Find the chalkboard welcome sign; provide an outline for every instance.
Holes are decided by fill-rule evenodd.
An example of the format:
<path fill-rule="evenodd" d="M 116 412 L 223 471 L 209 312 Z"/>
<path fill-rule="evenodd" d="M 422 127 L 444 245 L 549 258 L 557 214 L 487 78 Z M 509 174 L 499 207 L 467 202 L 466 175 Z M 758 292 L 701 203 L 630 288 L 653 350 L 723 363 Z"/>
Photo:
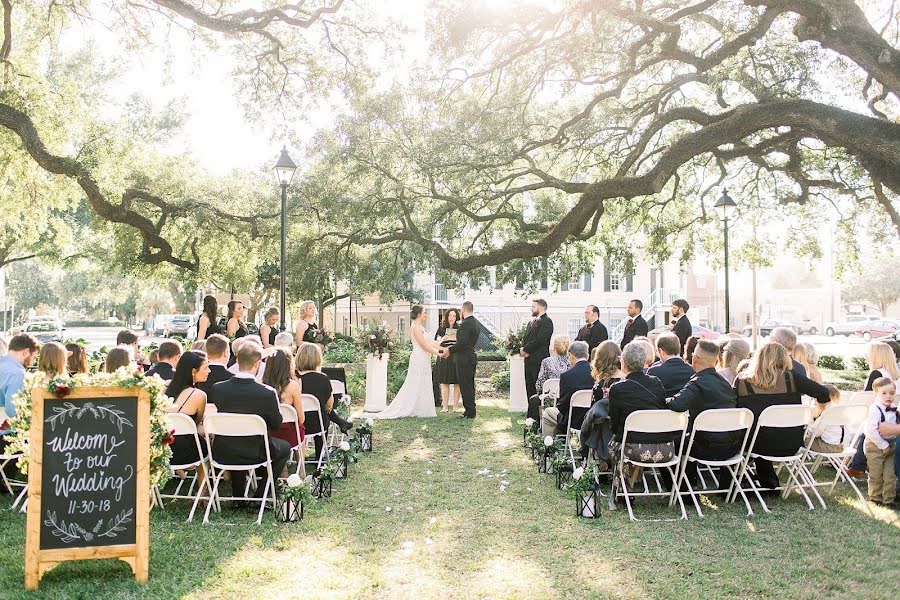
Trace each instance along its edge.
<path fill-rule="evenodd" d="M 149 399 L 143 390 L 112 387 L 76 388 L 71 395 L 59 400 L 44 387 L 34 389 L 29 466 L 29 492 L 26 541 L 25 588 L 36 589 L 44 571 L 63 560 L 118 558 L 130 563 L 137 581 L 146 582 L 149 553 Z"/>

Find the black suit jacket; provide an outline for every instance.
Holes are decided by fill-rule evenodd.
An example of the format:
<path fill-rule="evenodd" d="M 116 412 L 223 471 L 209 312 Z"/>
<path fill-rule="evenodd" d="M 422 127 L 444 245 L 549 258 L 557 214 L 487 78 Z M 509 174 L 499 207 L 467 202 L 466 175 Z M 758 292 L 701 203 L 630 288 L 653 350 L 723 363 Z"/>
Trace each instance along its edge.
<path fill-rule="evenodd" d="M 675 396 L 669 404 L 670 409 L 677 412 L 689 411 L 689 419 L 688 430 L 692 429 L 694 421 L 701 412 L 711 409 L 730 408 L 736 407 L 737 399 L 736 393 L 731 384 L 715 371 L 714 367 L 700 371 L 692 376 L 685 387 Z M 743 438 L 743 431 L 739 432 L 705 432 L 697 434 L 694 445 L 704 448 L 718 447 L 723 449 L 733 448 L 736 452 Z"/>
<path fill-rule="evenodd" d="M 546 313 L 530 323 L 523 338 L 522 344 L 522 349 L 529 355 L 526 360 L 540 364 L 542 360 L 550 355 L 549 347 L 554 328 L 552 321 Z"/>
<path fill-rule="evenodd" d="M 458 361 L 461 359 L 469 361 L 473 364 L 477 363 L 476 347 L 481 331 L 481 326 L 475 317 L 471 316 L 461 320 L 458 326 L 456 343 L 448 348 L 449 352 L 456 355 Z"/>
<path fill-rule="evenodd" d="M 579 332 L 576 341 L 584 341 L 588 343 L 590 352 L 604 341 L 608 340 L 608 333 L 606 327 L 598 320 L 591 325 L 585 325 Z"/>
<path fill-rule="evenodd" d="M 209 364 L 210 372 L 206 381 L 202 383 L 198 383 L 196 387 L 206 393 L 209 403 L 214 403 L 212 396 L 212 389 L 214 385 L 221 382 L 228 381 L 234 376 L 225 366 L 217 364 Z"/>
<path fill-rule="evenodd" d="M 676 322 L 673 328 L 673 333 L 680 339 L 682 354 L 686 346 L 687 341 L 693 333 L 693 330 L 690 322 L 685 314 L 680 317 Z"/>
<path fill-rule="evenodd" d="M 634 320 L 631 326 L 626 326 L 620 346 L 622 349 L 636 337 L 643 336 L 647 336 L 648 332 L 648 327 L 646 322 L 642 316 L 638 315 Z"/>
<path fill-rule="evenodd" d="M 219 412 L 259 415 L 263 418 L 270 433 L 270 448 L 271 446 L 271 433 L 279 429 L 282 423 L 282 419 L 278 404 L 278 395 L 272 387 L 259 383 L 254 379 L 239 377 L 234 377 L 227 381 L 218 383 L 213 386 L 209 401 L 215 404 Z M 265 461 L 265 449 L 262 442 L 262 438 L 257 436 L 239 437 L 216 436 L 213 445 L 213 456 L 217 461 L 233 464 L 250 464 Z"/>
<path fill-rule="evenodd" d="M 150 377 L 154 375 L 157 375 L 165 381 L 170 381 L 174 375 L 174 368 L 169 363 L 159 362 L 147 371 L 145 375 L 146 377 Z"/>
<path fill-rule="evenodd" d="M 657 377 L 663 384 L 667 398 L 673 396 L 682 390 L 682 389 L 695 374 L 693 368 L 682 359 L 678 357 L 671 357 L 666 362 L 657 364 L 649 368 L 648 374 Z"/>
<path fill-rule="evenodd" d="M 625 379 L 612 384 L 609 393 L 609 416 L 611 428 L 616 439 L 621 442 L 624 430 L 624 425 L 628 415 L 638 410 L 666 409 L 665 390 L 660 380 L 641 371 L 628 374 Z M 670 433 L 631 433 L 628 439 L 628 443 L 650 443 L 672 441 L 675 436 Z"/>
<path fill-rule="evenodd" d="M 557 407 L 560 412 L 557 422 L 560 428 L 566 430 L 571 398 L 576 391 L 593 389 L 595 383 L 591 373 L 590 363 L 586 360 L 582 360 L 560 375 L 559 397 L 557 401 Z M 574 409 L 572 421 L 579 427 L 587 411 L 583 409 Z"/>

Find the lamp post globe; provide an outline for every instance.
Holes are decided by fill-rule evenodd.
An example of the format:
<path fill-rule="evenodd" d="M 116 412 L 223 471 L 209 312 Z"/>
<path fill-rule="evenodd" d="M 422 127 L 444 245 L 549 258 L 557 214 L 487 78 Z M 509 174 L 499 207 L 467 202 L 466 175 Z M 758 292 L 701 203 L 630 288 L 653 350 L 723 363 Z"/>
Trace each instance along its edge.
<path fill-rule="evenodd" d="M 286 299 L 285 286 L 286 250 L 286 197 L 287 189 L 291 182 L 297 167 L 289 155 L 286 146 L 284 146 L 274 168 L 278 182 L 281 188 L 281 244 L 280 267 L 280 331 L 286 331 Z"/>

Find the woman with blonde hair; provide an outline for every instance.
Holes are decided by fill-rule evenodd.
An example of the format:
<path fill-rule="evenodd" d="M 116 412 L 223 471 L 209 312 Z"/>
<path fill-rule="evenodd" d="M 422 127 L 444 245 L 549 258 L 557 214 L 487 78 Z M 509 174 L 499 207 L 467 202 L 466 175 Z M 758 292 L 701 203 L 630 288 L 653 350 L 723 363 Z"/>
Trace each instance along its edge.
<path fill-rule="evenodd" d="M 818 354 L 814 346 L 809 343 L 797 343 L 792 354 L 793 359 L 802 365 L 806 369 L 807 377 L 818 383 L 823 383 L 823 377 L 817 366 L 818 360 Z"/>
<path fill-rule="evenodd" d="M 752 358 L 748 367 L 734 380 L 734 388 L 737 395 L 737 407 L 750 409 L 754 415 L 754 431 L 759 417 L 766 408 L 776 405 L 802 404 L 802 395 L 812 396 L 823 405 L 831 400 L 828 389 L 794 370 L 790 356 L 784 346 L 776 342 L 767 342 L 761 346 Z M 760 430 L 752 451 L 759 454 L 778 457 L 795 455 L 803 443 L 804 427 Z M 779 487 L 779 481 L 770 461 L 755 458 L 757 480 L 760 487 L 772 490 Z"/>
<path fill-rule="evenodd" d="M 747 359 L 750 355 L 750 346 L 745 340 L 737 338 L 730 338 L 722 347 L 720 366 L 718 373 L 730 383 L 733 384 L 738 372 L 738 367 L 743 360 Z"/>
<path fill-rule="evenodd" d="M 315 342 L 317 326 L 315 321 L 317 312 L 314 301 L 305 301 L 300 305 L 298 322 L 295 329 L 295 341 L 298 348 L 305 342 Z"/>
<path fill-rule="evenodd" d="M 279 308 L 271 307 L 264 313 L 264 321 L 259 329 L 259 333 L 264 350 L 275 345 L 275 338 L 279 332 L 277 326 L 280 316 Z"/>
<path fill-rule="evenodd" d="M 302 394 L 316 396 L 320 406 L 322 421 L 319 421 L 317 413 L 310 411 L 303 416 L 305 435 L 310 435 L 328 430 L 332 418 L 334 401 L 330 379 L 321 370 L 323 359 L 321 351 L 317 345 L 310 343 L 302 343 L 298 349 L 294 361 L 298 379 L 302 390 Z M 320 456 L 323 451 L 323 436 L 316 436 L 314 440 L 316 457 Z"/>
<path fill-rule="evenodd" d="M 570 338 L 566 335 L 557 334 L 552 337 L 550 346 L 551 355 L 541 361 L 540 368 L 535 387 L 538 393 L 528 399 L 528 409 L 527 416 L 532 418 L 539 422 L 543 406 L 541 398 L 544 383 L 550 379 L 558 379 L 562 373 L 570 368 L 567 356 L 568 349 L 570 344 Z"/>
<path fill-rule="evenodd" d="M 67 364 L 68 352 L 64 346 L 58 342 L 49 342 L 44 344 L 41 348 L 38 361 L 38 371 L 42 372 L 50 379 L 59 376 L 64 376 L 68 375 Z"/>
<path fill-rule="evenodd" d="M 864 391 L 872 391 L 873 382 L 880 377 L 889 377 L 895 381 L 900 380 L 900 375 L 893 350 L 889 345 L 883 342 L 874 341 L 869 344 L 867 351 L 867 361 L 870 371 Z"/>

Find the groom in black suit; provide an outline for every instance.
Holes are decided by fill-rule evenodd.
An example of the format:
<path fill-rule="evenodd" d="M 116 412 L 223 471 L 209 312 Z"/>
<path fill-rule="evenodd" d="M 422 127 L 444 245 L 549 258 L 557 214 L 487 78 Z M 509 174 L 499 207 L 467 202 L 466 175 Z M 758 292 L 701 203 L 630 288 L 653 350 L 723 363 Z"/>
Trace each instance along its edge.
<path fill-rule="evenodd" d="M 620 346 L 622 349 L 636 337 L 647 336 L 648 332 L 648 326 L 645 320 L 641 315 L 643 307 L 641 300 L 635 299 L 630 301 L 627 309 L 629 318 L 626 324 L 622 340 Z"/>
<path fill-rule="evenodd" d="M 481 332 L 481 325 L 473 315 L 474 307 L 471 302 L 465 301 L 461 308 L 462 319 L 458 325 L 456 341 L 454 345 L 440 349 L 439 355 L 445 358 L 451 353 L 455 355 L 458 385 L 464 408 L 463 418 L 475 418 L 476 414 L 475 393 L 475 373 L 478 360 L 475 348 Z"/>

